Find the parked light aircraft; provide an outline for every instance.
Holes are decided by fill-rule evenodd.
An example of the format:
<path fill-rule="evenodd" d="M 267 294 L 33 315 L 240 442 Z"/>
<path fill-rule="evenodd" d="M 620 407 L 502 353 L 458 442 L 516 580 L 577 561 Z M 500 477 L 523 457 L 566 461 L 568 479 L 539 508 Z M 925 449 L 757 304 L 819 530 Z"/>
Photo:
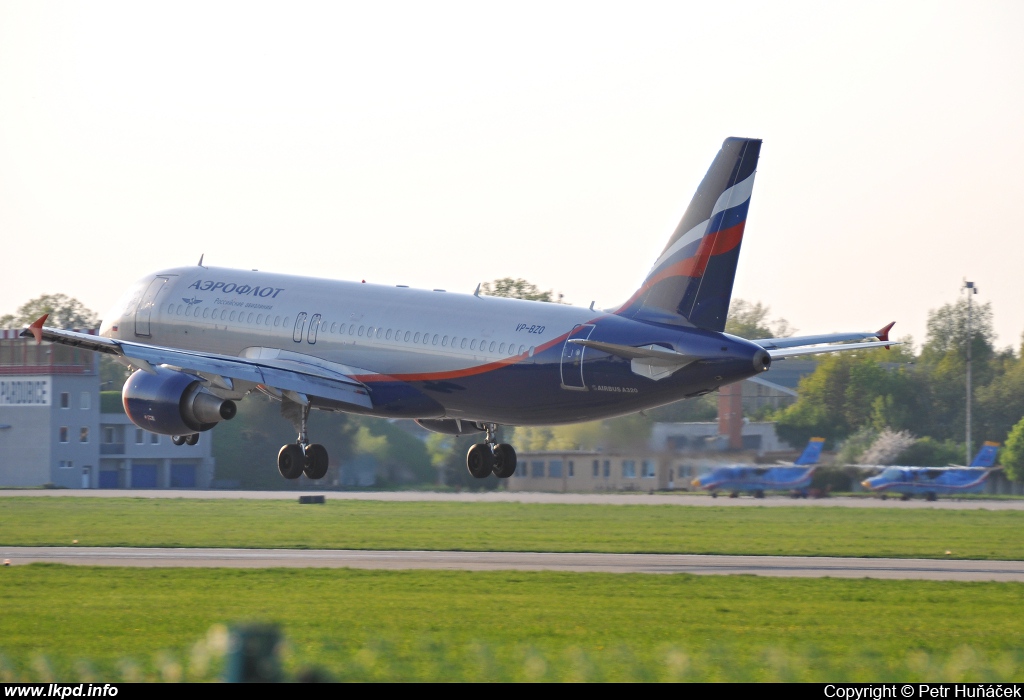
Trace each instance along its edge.
<path fill-rule="evenodd" d="M 717 491 L 728 491 L 732 497 L 737 497 L 740 492 L 752 492 L 756 498 L 763 498 L 766 491 L 780 491 L 793 492 L 801 495 L 805 494 L 817 465 L 825 440 L 824 438 L 811 438 L 801 455 L 793 464 L 781 466 L 735 465 L 720 467 L 699 476 L 692 481 L 692 486 L 711 492 L 712 496 L 717 496 Z"/>
<path fill-rule="evenodd" d="M 626 414 L 715 391 L 718 387 L 769 371 L 772 362 L 792 356 L 888 345 L 889 325 L 879 331 L 749 341 L 723 333 L 761 145 L 760 139 L 730 138 L 724 142 L 672 237 L 638 290 L 618 308 L 602 311 L 565 305 L 446 292 L 290 276 L 253 271 L 196 266 L 164 270 L 141 278 L 106 315 L 97 336 L 46 327 L 44 316 L 24 331 L 38 339 L 109 353 L 134 371 L 123 387 L 123 402 L 129 419 L 146 430 L 171 435 L 175 444 L 195 444 L 200 433 L 235 415 L 237 401 L 256 390 L 280 401 L 283 416 L 294 423 L 298 439 L 278 451 L 278 466 L 284 478 L 323 478 L 329 465 L 326 449 L 308 438 L 306 426 L 310 409 L 414 419 L 427 429 L 450 434 L 482 434 L 484 438 L 467 452 L 467 468 L 474 477 L 509 477 L 516 469 L 515 449 L 496 440 L 496 426 L 572 423 Z"/>
<path fill-rule="evenodd" d="M 891 466 L 884 468 L 880 475 L 863 480 L 862 486 L 871 491 L 881 493 L 884 499 L 889 492 L 901 494 L 902 500 L 909 500 L 914 494 L 923 494 L 929 502 L 936 500 L 938 494 L 952 494 L 979 493 L 983 491 L 985 481 L 991 473 L 999 468 L 994 466 L 1000 443 L 992 442 L 985 442 L 972 462 L 970 466 L 952 466 L 943 468 L 921 467 Z"/>

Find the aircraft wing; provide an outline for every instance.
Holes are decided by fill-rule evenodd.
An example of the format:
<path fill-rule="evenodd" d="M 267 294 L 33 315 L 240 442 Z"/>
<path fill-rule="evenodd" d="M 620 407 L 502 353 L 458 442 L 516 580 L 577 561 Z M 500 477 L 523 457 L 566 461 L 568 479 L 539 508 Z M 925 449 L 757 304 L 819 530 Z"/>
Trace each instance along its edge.
<path fill-rule="evenodd" d="M 277 389 L 282 392 L 316 396 L 364 408 L 373 408 L 367 387 L 357 380 L 343 373 L 315 365 L 292 361 L 244 358 L 176 349 L 130 341 L 116 340 L 68 330 L 56 329 L 42 326 L 44 317 L 22 332 L 22 336 L 101 352 L 119 357 L 125 363 L 151 373 L 154 365 L 166 364 L 202 375 L 213 387 L 231 391 L 235 381 L 247 382 Z"/>

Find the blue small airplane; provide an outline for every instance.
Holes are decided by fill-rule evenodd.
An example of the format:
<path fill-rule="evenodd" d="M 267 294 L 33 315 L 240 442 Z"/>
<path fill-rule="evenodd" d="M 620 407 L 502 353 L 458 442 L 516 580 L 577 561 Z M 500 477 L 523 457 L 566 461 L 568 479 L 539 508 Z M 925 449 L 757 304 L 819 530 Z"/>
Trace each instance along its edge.
<path fill-rule="evenodd" d="M 709 491 L 716 498 L 718 490 L 730 492 L 730 497 L 737 498 L 740 492 L 752 492 L 755 498 L 763 498 L 766 491 L 788 491 L 800 496 L 805 496 L 821 454 L 825 438 L 811 438 L 800 457 L 791 465 L 772 466 L 737 465 L 717 468 L 692 480 L 692 486 Z"/>
<path fill-rule="evenodd" d="M 948 494 L 981 493 L 984 488 L 984 482 L 993 471 L 1000 468 L 994 466 L 1000 443 L 992 442 L 985 442 L 969 467 L 953 466 L 944 468 L 893 466 L 887 467 L 878 475 L 864 480 L 861 485 L 870 491 L 880 493 L 882 498 L 886 498 L 889 492 L 901 494 L 901 500 L 910 500 L 914 494 L 924 495 L 927 500 L 934 501 L 939 494 Z"/>

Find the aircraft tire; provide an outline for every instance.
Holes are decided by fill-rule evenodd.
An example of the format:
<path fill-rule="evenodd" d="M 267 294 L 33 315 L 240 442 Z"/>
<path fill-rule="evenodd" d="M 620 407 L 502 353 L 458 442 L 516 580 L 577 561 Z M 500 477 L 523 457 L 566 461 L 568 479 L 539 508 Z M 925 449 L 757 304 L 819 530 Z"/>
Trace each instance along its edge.
<path fill-rule="evenodd" d="M 754 497 L 757 499 L 762 499 L 766 496 L 765 495 L 763 490 L 756 490 L 754 493 Z"/>
<path fill-rule="evenodd" d="M 301 446 L 297 444 L 289 444 L 282 447 L 278 455 L 278 467 L 279 471 L 284 478 L 291 480 L 299 478 L 302 475 L 305 459 Z"/>
<path fill-rule="evenodd" d="M 478 479 L 483 479 L 492 474 L 495 460 L 494 456 L 489 445 L 485 443 L 476 443 L 468 451 L 466 460 L 467 464 L 467 468 L 471 476 Z"/>
<path fill-rule="evenodd" d="M 902 493 L 900 500 L 903 501 L 910 501 L 911 499 L 911 495 L 909 494 L 904 493 L 903 495 Z"/>
<path fill-rule="evenodd" d="M 926 495 L 926 500 L 929 501 L 936 501 L 937 499 L 937 494 L 934 492 L 928 492 Z"/>
<path fill-rule="evenodd" d="M 192 446 L 196 445 L 199 440 L 199 433 L 194 433 L 183 437 L 186 445 Z"/>
<path fill-rule="evenodd" d="M 494 449 L 494 463 L 492 469 L 493 474 L 497 477 L 503 479 L 511 477 L 515 472 L 517 461 L 516 453 L 513 447 L 508 444 L 497 444 Z"/>
<path fill-rule="evenodd" d="M 304 458 L 304 467 L 303 472 L 310 480 L 318 480 L 324 478 L 328 470 L 329 463 L 327 450 L 323 445 L 317 444 L 312 444 L 306 447 Z"/>
<path fill-rule="evenodd" d="M 175 435 L 171 437 L 172 443 L 176 446 L 180 446 L 184 445 L 186 441 L 185 436 Z"/>

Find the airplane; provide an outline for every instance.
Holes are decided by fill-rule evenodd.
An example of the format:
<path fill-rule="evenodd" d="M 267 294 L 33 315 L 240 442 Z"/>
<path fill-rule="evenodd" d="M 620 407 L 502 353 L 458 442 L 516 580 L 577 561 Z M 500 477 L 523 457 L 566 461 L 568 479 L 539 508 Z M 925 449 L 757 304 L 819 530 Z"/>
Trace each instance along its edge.
<path fill-rule="evenodd" d="M 984 483 L 991 473 L 1001 468 L 994 466 L 1000 443 L 986 441 L 969 466 L 951 466 L 943 468 L 895 466 L 885 467 L 879 475 L 866 479 L 860 483 L 869 491 L 880 493 L 882 498 L 886 498 L 888 492 L 899 493 L 903 501 L 910 500 L 914 494 L 923 494 L 929 502 L 936 500 L 938 494 L 948 494 L 981 493 L 984 488 Z"/>
<path fill-rule="evenodd" d="M 812 437 L 799 457 L 792 465 L 775 466 L 737 465 L 720 467 L 699 476 L 692 481 L 692 486 L 711 492 L 712 496 L 716 497 L 719 490 L 731 492 L 730 497 L 736 498 L 740 492 L 753 492 L 754 498 L 763 498 L 765 491 L 787 491 L 804 496 L 811 482 L 811 477 L 817 466 L 825 439 Z"/>
<path fill-rule="evenodd" d="M 22 336 L 108 353 L 134 371 L 121 391 L 125 411 L 134 424 L 152 432 L 170 435 L 174 444 L 196 444 L 200 434 L 235 416 L 237 402 L 256 390 L 281 402 L 281 414 L 294 425 L 298 438 L 278 451 L 278 469 L 285 479 L 323 479 L 328 469 L 328 452 L 306 434 L 309 410 L 338 411 L 390 418 L 411 418 L 429 430 L 454 435 L 483 435 L 466 454 L 467 470 L 476 478 L 512 476 L 518 463 L 514 448 L 495 439 L 498 425 L 545 425 L 589 421 L 627 414 L 716 391 L 720 386 L 769 372 L 772 362 L 799 355 L 888 346 L 890 324 L 881 330 L 751 341 L 723 333 L 761 145 L 759 139 L 727 138 L 722 145 L 666 247 L 637 291 L 619 307 L 603 311 L 561 304 L 492 297 L 448 292 L 213 267 L 199 264 L 151 273 L 132 285 L 105 316 L 97 335 L 47 327 L 43 316 L 23 331 Z"/>

